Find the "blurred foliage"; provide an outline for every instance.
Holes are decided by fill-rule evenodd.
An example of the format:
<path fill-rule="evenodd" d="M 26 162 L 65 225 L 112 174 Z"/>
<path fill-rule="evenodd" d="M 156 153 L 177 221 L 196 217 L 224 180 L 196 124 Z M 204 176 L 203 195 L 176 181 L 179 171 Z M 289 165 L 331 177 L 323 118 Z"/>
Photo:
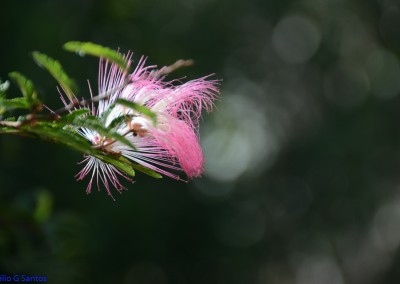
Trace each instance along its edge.
<path fill-rule="evenodd" d="M 72 165 L 81 158 L 67 149 L 22 137 L 0 136 L 0 273 L 46 274 L 52 283 L 297 283 L 396 283 L 400 281 L 400 216 L 399 173 L 400 165 L 398 124 L 400 120 L 400 4 L 394 0 L 283 0 L 228 1 L 224 0 L 173 0 L 27 1 L 17 0 L 3 3 L 1 19 L 2 34 L 0 79 L 4 82 L 10 69 L 29 75 L 48 105 L 55 110 L 60 104 L 54 80 L 45 80 L 30 59 L 31 50 L 42 50 L 60 60 L 68 74 L 72 74 L 81 90 L 86 90 L 86 77 L 95 86 L 97 59 L 85 58 L 85 64 L 60 48 L 66 41 L 75 40 L 95 42 L 122 51 L 133 50 L 136 62 L 143 53 L 151 64 L 168 65 L 180 58 L 193 58 L 197 67 L 178 72 L 173 76 L 193 78 L 215 72 L 223 80 L 221 100 L 215 113 L 204 117 L 201 139 L 207 161 L 207 175 L 186 184 L 166 179 L 154 180 L 142 175 L 114 203 L 104 194 L 95 192 L 87 196 L 83 193 L 84 184 L 75 182 L 71 177 L 80 167 Z M 20 96 L 15 86 L 9 86 L 10 98 Z"/>

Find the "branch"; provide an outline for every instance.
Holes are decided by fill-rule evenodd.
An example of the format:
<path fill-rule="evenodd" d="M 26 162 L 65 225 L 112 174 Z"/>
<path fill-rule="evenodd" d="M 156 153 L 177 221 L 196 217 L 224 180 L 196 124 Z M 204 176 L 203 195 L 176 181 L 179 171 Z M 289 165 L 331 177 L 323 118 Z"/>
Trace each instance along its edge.
<path fill-rule="evenodd" d="M 84 107 L 88 104 L 94 102 L 98 102 L 102 100 L 106 100 L 109 99 L 112 94 L 119 91 L 125 87 L 132 82 L 129 78 L 129 76 L 127 76 L 127 77 L 123 83 L 123 84 L 112 89 L 103 94 L 100 94 L 91 98 L 86 100 L 86 99 L 79 100 L 75 99 L 69 104 L 68 105 L 53 112 L 52 114 L 60 115 L 65 113 L 79 106 Z"/>
<path fill-rule="evenodd" d="M 91 103 L 109 99 L 112 94 L 119 91 L 124 88 L 129 84 L 133 82 L 130 79 L 129 74 L 126 74 L 125 81 L 121 85 L 109 90 L 103 94 L 100 94 L 89 99 L 85 99 L 79 100 L 75 98 L 67 105 L 59 109 L 48 114 L 40 115 L 34 114 L 34 113 L 27 115 L 26 119 L 19 121 L 0 121 L 0 125 L 9 127 L 17 129 L 25 125 L 29 124 L 34 125 L 38 121 L 49 121 L 58 120 L 62 114 L 64 114 L 72 110 L 77 107 L 84 107 Z M 186 60 L 180 59 L 171 65 L 163 67 L 159 70 L 150 72 L 155 78 L 171 73 L 180 68 L 190 66 L 194 64 L 194 61 L 190 59 Z"/>

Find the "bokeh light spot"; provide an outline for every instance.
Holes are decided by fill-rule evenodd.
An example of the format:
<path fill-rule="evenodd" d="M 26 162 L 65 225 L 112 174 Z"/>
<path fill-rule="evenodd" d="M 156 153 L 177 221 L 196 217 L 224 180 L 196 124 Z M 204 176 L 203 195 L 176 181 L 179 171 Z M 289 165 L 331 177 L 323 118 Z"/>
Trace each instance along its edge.
<path fill-rule="evenodd" d="M 379 98 L 386 99 L 391 98 L 397 95 L 400 91 L 400 68 L 398 60 L 396 56 L 391 52 L 387 50 L 383 49 L 379 49 L 371 53 L 367 61 L 367 69 L 368 75 L 370 79 L 371 85 L 371 91 L 375 96 Z"/>
<path fill-rule="evenodd" d="M 325 94 L 329 101 L 334 104 L 340 106 L 347 107 L 354 106 L 359 104 L 366 98 L 369 88 L 369 84 L 368 79 L 366 75 L 363 70 L 354 66 L 346 66 L 340 65 L 335 67 L 330 71 L 329 71 L 324 80 L 324 88 Z"/>
<path fill-rule="evenodd" d="M 267 120 L 261 108 L 248 97 L 244 94 L 236 94 L 225 97 L 223 104 L 216 115 L 214 127 L 205 129 L 202 140 L 202 144 L 206 159 L 206 171 L 211 178 L 221 181 L 233 181 L 245 173 L 249 174 L 262 168 L 271 163 L 277 152 L 279 145 L 275 134 L 268 126 Z"/>
<path fill-rule="evenodd" d="M 318 29 L 311 21 L 304 17 L 300 16 L 290 16 L 282 19 L 276 26 L 272 36 L 272 42 L 276 52 L 282 60 L 288 63 L 295 64 L 307 62 L 315 53 L 319 47 L 321 35 Z"/>

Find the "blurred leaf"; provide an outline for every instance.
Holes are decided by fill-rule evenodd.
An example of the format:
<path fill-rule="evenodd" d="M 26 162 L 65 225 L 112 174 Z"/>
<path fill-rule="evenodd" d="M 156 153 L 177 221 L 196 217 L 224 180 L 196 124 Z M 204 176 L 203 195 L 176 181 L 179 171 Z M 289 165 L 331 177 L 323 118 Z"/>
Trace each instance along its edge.
<path fill-rule="evenodd" d="M 9 118 L 6 118 L 2 121 L 17 121 L 16 117 L 8 117 Z"/>
<path fill-rule="evenodd" d="M 34 211 L 33 216 L 36 221 L 40 223 L 42 223 L 48 219 L 50 219 L 49 218 L 51 214 L 53 205 L 53 201 L 52 197 L 48 191 L 43 190 L 38 193 L 38 194 L 36 207 Z"/>
<path fill-rule="evenodd" d="M 73 80 L 69 78 L 69 77 L 63 69 L 60 63 L 57 61 L 51 58 L 46 55 L 36 51 L 32 53 L 32 54 L 35 61 L 40 67 L 43 67 L 48 70 L 50 74 L 54 77 L 61 86 L 68 96 L 68 97 L 73 98 L 75 93 L 72 91 L 77 89 L 75 84 Z"/>
<path fill-rule="evenodd" d="M 35 99 L 38 97 L 37 96 L 33 83 L 23 75 L 20 73 L 15 71 L 10 73 L 9 72 L 9 77 L 13 79 L 16 83 L 20 89 L 24 97 L 28 98 L 29 99 Z"/>
<path fill-rule="evenodd" d="M 30 105 L 25 97 L 20 97 L 11 99 L 7 99 L 0 97 L 0 114 L 2 114 L 7 111 L 9 111 L 15 109 L 29 109 L 30 107 Z"/>
<path fill-rule="evenodd" d="M 116 102 L 116 104 L 122 105 L 126 107 L 141 113 L 147 116 L 152 119 L 153 124 L 156 125 L 157 121 L 157 117 L 155 113 L 153 112 L 148 108 L 142 105 L 140 105 L 131 101 L 130 101 L 123 99 L 117 99 Z"/>
<path fill-rule="evenodd" d="M 22 115 L 18 117 L 17 120 L 18 121 L 22 121 L 26 120 L 28 115 Z"/>
<path fill-rule="evenodd" d="M 28 103 L 29 103 L 30 107 L 35 108 L 41 103 L 38 99 L 37 93 L 34 86 L 32 81 L 26 78 L 25 76 L 18 72 L 11 72 L 10 74 L 9 72 L 9 77 L 13 79 L 16 83 L 21 91 L 21 92 Z"/>
<path fill-rule="evenodd" d="M 64 49 L 68 51 L 75 52 L 81 56 L 87 54 L 98 57 L 102 57 L 112 62 L 117 64 L 122 70 L 127 70 L 127 63 L 123 56 L 118 52 L 107 47 L 104 47 L 100 45 L 89 42 L 84 42 L 72 41 L 64 44 Z"/>
<path fill-rule="evenodd" d="M 4 126 L 0 126 L 0 133 L 7 133 L 11 134 L 13 133 L 18 134 L 20 131 L 14 128 Z"/>

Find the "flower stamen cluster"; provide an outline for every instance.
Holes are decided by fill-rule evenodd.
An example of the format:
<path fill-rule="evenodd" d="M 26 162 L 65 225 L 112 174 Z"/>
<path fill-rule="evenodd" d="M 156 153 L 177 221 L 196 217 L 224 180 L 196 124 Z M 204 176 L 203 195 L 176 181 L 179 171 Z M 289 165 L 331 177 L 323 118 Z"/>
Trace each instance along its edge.
<path fill-rule="evenodd" d="M 91 143 L 93 147 L 109 154 L 121 156 L 133 162 L 152 170 L 175 179 L 182 180 L 176 172 L 183 171 L 188 178 L 200 176 L 203 171 L 204 159 L 199 142 L 198 129 L 202 110 L 211 111 L 218 94 L 218 80 L 209 80 L 208 76 L 183 83 L 177 80 L 165 81 L 165 67 L 157 71 L 154 66 L 145 66 L 145 59 L 142 57 L 132 73 L 128 74 L 117 65 L 101 59 L 99 69 L 99 94 L 110 94 L 107 98 L 87 107 L 93 115 L 103 119 L 105 128 L 112 127 L 114 132 L 125 137 L 135 148 L 130 147 L 120 141 L 106 137 L 91 129 L 82 127 L 76 130 Z M 93 182 L 95 179 L 99 188 L 102 183 L 111 196 L 110 184 L 120 193 L 123 188 L 117 176 L 121 176 L 129 180 L 123 173 L 114 166 L 92 156 L 86 156 L 83 162 L 86 166 L 77 174 L 77 179 L 81 180 L 91 173 L 87 192 L 90 193 Z M 144 114 L 116 103 L 120 98 L 145 107 L 156 115 L 156 121 Z M 127 54 L 125 58 L 129 67 L 131 63 L 131 54 Z M 66 106 L 73 103 L 73 97 L 68 103 L 63 97 L 62 100 Z M 117 118 L 125 118 L 118 123 L 113 123 Z"/>

